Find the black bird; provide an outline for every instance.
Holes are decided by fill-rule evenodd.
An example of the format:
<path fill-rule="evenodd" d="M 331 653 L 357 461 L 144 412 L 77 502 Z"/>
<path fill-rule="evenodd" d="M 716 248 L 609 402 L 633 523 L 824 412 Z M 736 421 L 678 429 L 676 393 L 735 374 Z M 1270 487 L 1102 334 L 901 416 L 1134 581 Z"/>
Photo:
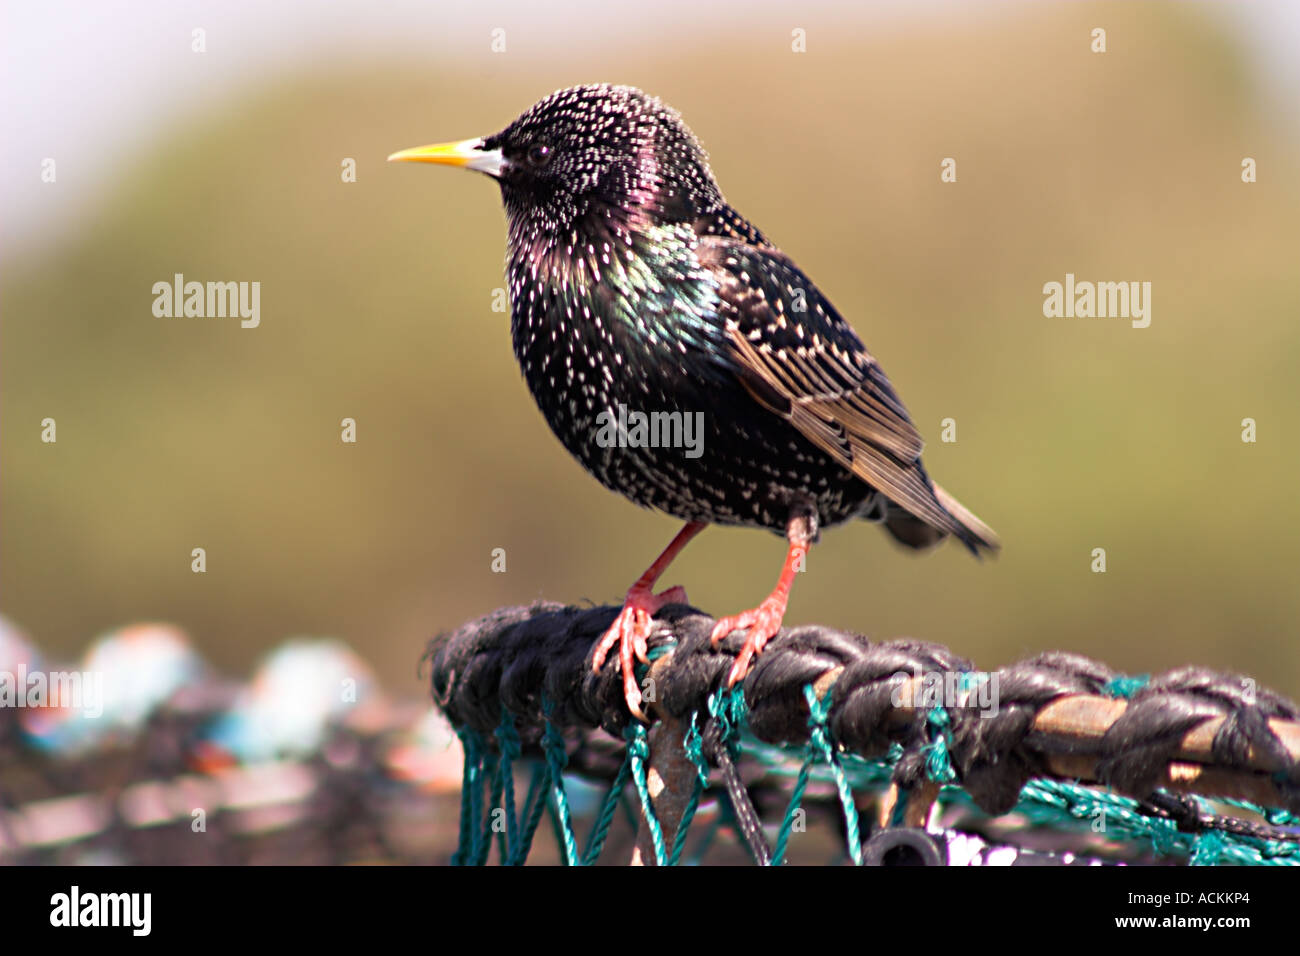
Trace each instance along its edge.
<path fill-rule="evenodd" d="M 543 99 L 499 132 L 483 138 L 403 150 L 388 159 L 438 163 L 474 169 L 498 180 L 508 219 L 507 267 L 514 350 L 531 393 L 558 439 L 600 482 L 641 505 L 667 512 L 687 524 L 627 593 L 623 610 L 594 654 L 597 671 L 617 644 L 629 709 L 642 718 L 633 658 L 644 659 L 652 615 L 665 604 L 686 600 L 681 587 L 654 594 L 653 586 L 683 547 L 709 523 L 769 529 L 788 538 L 788 553 L 776 588 L 757 608 L 718 621 L 713 640 L 747 628 L 746 640 L 729 678 L 733 685 L 781 625 L 792 581 L 821 530 L 859 517 L 880 523 L 898 542 L 920 549 L 953 534 L 975 554 L 999 547 L 994 532 L 931 481 L 921 463 L 922 440 L 887 377 L 850 326 L 794 262 L 724 200 L 699 143 L 675 111 L 635 88 L 592 84 L 561 90 Z"/>

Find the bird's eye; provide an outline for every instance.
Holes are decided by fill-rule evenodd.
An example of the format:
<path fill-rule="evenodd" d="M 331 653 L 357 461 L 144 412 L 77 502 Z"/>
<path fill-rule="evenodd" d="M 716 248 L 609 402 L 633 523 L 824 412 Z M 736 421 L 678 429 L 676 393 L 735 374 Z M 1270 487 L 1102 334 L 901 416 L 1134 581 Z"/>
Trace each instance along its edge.
<path fill-rule="evenodd" d="M 548 163 L 551 157 L 552 153 L 551 147 L 545 143 L 535 142 L 529 146 L 527 153 L 527 158 L 530 164 L 535 167 L 543 167 Z"/>

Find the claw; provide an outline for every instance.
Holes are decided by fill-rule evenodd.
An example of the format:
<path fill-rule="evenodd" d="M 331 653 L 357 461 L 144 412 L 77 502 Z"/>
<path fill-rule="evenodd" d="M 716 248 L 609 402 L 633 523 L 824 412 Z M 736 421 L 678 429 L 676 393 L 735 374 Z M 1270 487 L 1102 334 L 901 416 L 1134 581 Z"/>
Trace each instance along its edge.
<path fill-rule="evenodd" d="M 784 596 L 772 595 L 756 608 L 718 620 L 711 634 L 711 643 L 716 644 L 733 632 L 744 629 L 748 631 L 744 644 L 727 678 L 727 688 L 733 687 L 743 679 L 749 671 L 753 658 L 762 651 L 769 640 L 780 632 L 786 606 Z"/>
<path fill-rule="evenodd" d="M 593 652 L 593 671 L 597 672 L 603 667 L 610 652 L 617 646 L 619 665 L 622 672 L 625 697 L 629 710 L 636 719 L 649 724 L 649 720 L 640 707 L 642 696 L 635 677 L 635 661 L 648 664 L 648 639 L 654 628 L 653 615 L 666 605 L 687 602 L 685 589 L 679 586 L 672 587 L 655 596 L 648 588 L 634 587 L 628 591 L 623 608 Z"/>

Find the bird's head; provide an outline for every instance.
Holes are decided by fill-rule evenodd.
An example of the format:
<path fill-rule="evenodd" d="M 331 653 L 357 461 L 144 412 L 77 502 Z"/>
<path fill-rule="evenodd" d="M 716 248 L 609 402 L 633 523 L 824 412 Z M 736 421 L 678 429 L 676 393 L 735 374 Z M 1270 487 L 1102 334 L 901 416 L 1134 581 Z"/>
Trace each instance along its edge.
<path fill-rule="evenodd" d="M 590 85 L 560 90 L 542 99 L 498 133 L 480 138 L 403 150 L 389 157 L 390 161 L 431 162 L 476 170 L 498 179 L 510 224 L 512 245 L 569 242 L 576 229 L 581 238 L 603 233 L 613 236 L 662 224 L 691 221 L 722 201 L 703 149 L 675 111 L 637 89 L 628 86 Z"/>

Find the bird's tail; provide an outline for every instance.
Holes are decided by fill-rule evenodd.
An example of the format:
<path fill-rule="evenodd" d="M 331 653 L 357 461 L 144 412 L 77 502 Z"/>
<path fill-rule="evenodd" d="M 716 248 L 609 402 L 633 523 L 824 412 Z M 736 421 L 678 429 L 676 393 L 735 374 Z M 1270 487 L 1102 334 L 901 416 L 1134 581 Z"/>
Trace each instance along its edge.
<path fill-rule="evenodd" d="M 914 548 L 924 548 L 939 542 L 950 533 L 954 534 L 978 557 L 985 552 L 996 553 L 1001 545 L 996 533 L 939 485 L 933 484 L 933 491 L 938 502 L 953 520 L 956 527 L 952 529 L 938 528 L 901 508 L 891 508 L 884 522 L 886 528 L 899 542 Z"/>

